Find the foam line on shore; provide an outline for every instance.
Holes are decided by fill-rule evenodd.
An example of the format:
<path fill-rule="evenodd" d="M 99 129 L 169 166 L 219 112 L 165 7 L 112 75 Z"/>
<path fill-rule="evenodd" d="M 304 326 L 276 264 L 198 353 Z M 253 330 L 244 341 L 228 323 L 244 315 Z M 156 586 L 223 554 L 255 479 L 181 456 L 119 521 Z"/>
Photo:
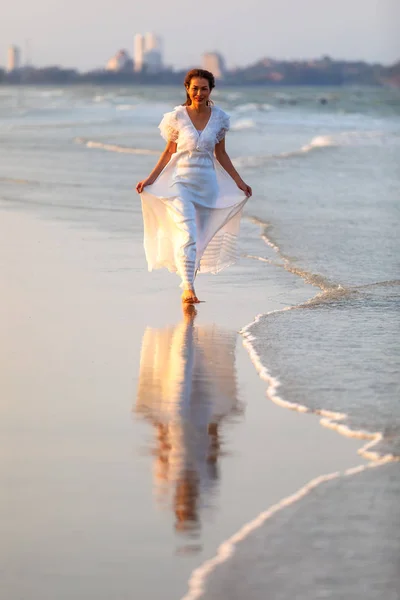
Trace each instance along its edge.
<path fill-rule="evenodd" d="M 257 168 L 271 161 L 283 159 L 287 159 L 305 156 L 312 152 L 333 148 L 344 147 L 353 147 L 375 142 L 378 137 L 384 139 L 385 132 L 381 131 L 343 131 L 335 134 L 314 136 L 309 142 L 297 149 L 276 154 L 256 156 L 245 156 L 234 159 L 235 166 L 242 168 Z M 243 120 L 243 124 L 237 123 L 236 130 L 250 128 L 250 123 Z"/>
<path fill-rule="evenodd" d="M 111 152 L 132 154 L 139 155 L 159 155 L 159 151 L 151 150 L 152 149 L 137 148 L 108 143 L 101 142 L 92 140 L 88 140 L 84 138 L 74 138 L 76 143 L 84 145 L 88 148 L 93 149 L 98 149 L 107 151 Z"/>
<path fill-rule="evenodd" d="M 388 453 L 383 455 L 371 449 L 383 440 L 383 436 L 381 432 L 370 432 L 363 430 L 352 429 L 349 425 L 340 422 L 349 416 L 345 413 L 336 412 L 323 409 L 311 409 L 304 405 L 297 403 L 287 401 L 278 395 L 277 391 L 280 385 L 280 381 L 275 377 L 271 375 L 261 360 L 252 343 L 256 338 L 250 333 L 250 329 L 264 317 L 269 315 L 299 308 L 299 306 L 294 306 L 276 310 L 268 313 L 258 315 L 253 322 L 244 327 L 240 332 L 244 339 L 243 344 L 247 351 L 261 379 L 268 384 L 266 392 L 267 397 L 276 404 L 285 408 L 299 412 L 314 414 L 321 417 L 320 424 L 325 427 L 332 429 L 344 436 L 363 440 L 367 440 L 366 444 L 357 451 L 364 458 L 370 461 L 392 461 L 399 460 L 400 458 Z"/>
<path fill-rule="evenodd" d="M 290 258 L 283 253 L 277 242 L 274 241 L 270 235 L 268 230 L 271 226 L 271 224 L 253 216 L 248 216 L 247 219 L 261 228 L 261 238 L 267 246 L 269 246 L 279 257 L 282 263 L 275 263 L 264 257 L 252 255 L 246 255 L 247 258 L 255 259 L 264 262 L 270 262 L 276 266 L 284 268 L 287 271 L 302 278 L 307 283 L 319 288 L 321 292 L 304 303 L 301 306 L 312 303 L 315 304 L 333 297 L 343 296 L 355 292 L 346 288 L 339 283 L 332 281 L 325 277 L 318 274 L 307 271 L 298 267 L 293 264 Z"/>
<path fill-rule="evenodd" d="M 352 476 L 363 472 L 369 469 L 384 465 L 388 462 L 388 459 L 383 458 L 378 461 L 347 469 L 342 473 L 338 471 L 318 476 L 310 481 L 294 493 L 284 498 L 261 513 L 251 521 L 247 523 L 233 535 L 220 545 L 216 554 L 214 557 L 206 561 L 199 567 L 193 571 L 188 584 L 188 591 L 180 600 L 197 600 L 202 597 L 206 590 L 205 583 L 208 576 L 220 565 L 224 563 L 232 557 L 236 550 L 236 546 L 253 532 L 261 527 L 265 522 L 284 509 L 296 503 L 312 492 L 318 487 L 323 484 L 338 478 Z"/>
<path fill-rule="evenodd" d="M 383 440 L 382 432 L 371 432 L 353 429 L 348 425 L 341 422 L 348 418 L 348 414 L 319 409 L 311 409 L 301 404 L 290 402 L 280 397 L 276 392 L 280 385 L 279 380 L 271 375 L 261 360 L 252 343 L 256 339 L 250 332 L 251 328 L 263 318 L 275 313 L 304 308 L 324 303 L 351 294 L 356 294 L 357 290 L 348 289 L 317 274 L 310 273 L 292 265 L 289 258 L 284 255 L 277 243 L 272 241 L 267 234 L 269 224 L 251 216 L 252 222 L 256 223 L 262 230 L 261 236 L 265 243 L 271 247 L 282 260 L 282 264 L 274 263 L 277 267 L 282 266 L 286 270 L 300 277 L 306 282 L 319 288 L 320 292 L 303 303 L 257 315 L 253 321 L 247 325 L 239 332 L 244 338 L 243 343 L 261 379 L 267 382 L 268 386 L 266 394 L 275 404 L 303 413 L 308 412 L 321 416 L 320 424 L 335 431 L 347 437 L 367 440 L 366 444 L 357 452 L 366 459 L 371 461 L 388 460 L 400 460 L 400 458 L 390 454 L 383 455 L 371 449 Z M 248 257 L 264 261 L 261 257 L 249 256 Z M 265 262 L 270 262 L 266 258 Z"/>

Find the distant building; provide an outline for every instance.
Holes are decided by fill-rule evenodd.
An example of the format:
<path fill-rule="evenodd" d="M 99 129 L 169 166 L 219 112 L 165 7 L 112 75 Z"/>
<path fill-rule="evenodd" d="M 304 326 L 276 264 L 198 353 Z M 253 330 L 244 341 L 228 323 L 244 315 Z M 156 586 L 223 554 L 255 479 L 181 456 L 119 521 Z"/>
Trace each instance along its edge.
<path fill-rule="evenodd" d="M 211 52 L 203 54 L 202 59 L 202 68 L 211 72 L 212 72 L 216 79 L 222 79 L 226 72 L 226 68 L 225 61 L 221 54 L 217 52 Z"/>
<path fill-rule="evenodd" d="M 163 70 L 163 65 L 161 51 L 154 49 L 146 50 L 144 56 L 144 65 L 146 72 L 154 74 L 159 73 Z"/>
<path fill-rule="evenodd" d="M 8 72 L 12 72 L 17 70 L 21 68 L 20 59 L 20 49 L 16 46 L 11 46 L 8 48 L 7 61 L 7 70 Z"/>
<path fill-rule="evenodd" d="M 161 51 L 161 39 L 153 33 L 148 31 L 145 35 L 145 51 L 147 51 L 156 50 Z"/>
<path fill-rule="evenodd" d="M 143 70 L 145 46 L 145 40 L 143 34 L 136 34 L 134 40 L 134 69 L 136 72 L 140 72 Z"/>
<path fill-rule="evenodd" d="M 106 65 L 106 70 L 111 71 L 118 72 L 131 71 L 133 67 L 133 62 L 126 50 L 120 50 L 117 54 L 108 61 Z"/>
<path fill-rule="evenodd" d="M 141 34 L 137 34 L 134 39 L 134 69 L 136 72 L 140 72 L 144 70 L 148 73 L 159 73 L 164 69 L 163 65 L 162 48 L 161 39 L 153 33 L 148 32 L 144 36 Z"/>

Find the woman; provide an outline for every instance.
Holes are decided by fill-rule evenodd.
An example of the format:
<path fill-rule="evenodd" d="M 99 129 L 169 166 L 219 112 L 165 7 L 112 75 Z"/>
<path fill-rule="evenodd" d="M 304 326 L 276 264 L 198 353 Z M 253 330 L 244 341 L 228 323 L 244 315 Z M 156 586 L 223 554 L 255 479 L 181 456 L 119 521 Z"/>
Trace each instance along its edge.
<path fill-rule="evenodd" d="M 159 127 L 167 144 L 157 164 L 148 177 L 137 184 L 136 189 L 141 196 L 144 222 L 144 245 L 149 269 L 165 267 L 181 276 L 183 289 L 182 300 L 188 303 L 199 303 L 194 288 L 194 280 L 198 271 L 216 273 L 236 260 L 236 240 L 238 233 L 242 208 L 252 193 L 251 188 L 243 181 L 234 167 L 225 149 L 225 135 L 229 128 L 229 116 L 210 101 L 210 94 L 215 85 L 214 75 L 206 70 L 195 69 L 188 72 L 184 80 L 187 96 L 185 104 L 164 115 Z"/>

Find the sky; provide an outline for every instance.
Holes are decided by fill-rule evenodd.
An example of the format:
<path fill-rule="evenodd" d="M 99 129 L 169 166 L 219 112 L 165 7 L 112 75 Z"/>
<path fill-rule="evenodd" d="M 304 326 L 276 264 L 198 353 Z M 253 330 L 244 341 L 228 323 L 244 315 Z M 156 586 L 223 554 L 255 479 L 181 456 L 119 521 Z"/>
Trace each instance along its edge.
<path fill-rule="evenodd" d="M 146 0 L 12 0 L 2 7 L 0 23 L 0 65 L 6 65 L 7 47 L 12 44 L 20 46 L 24 62 L 27 55 L 34 66 L 57 65 L 77 68 L 82 71 L 102 67 L 115 52 L 123 48 L 133 55 L 133 38 L 136 33 L 155 32 L 163 38 L 165 63 L 176 68 L 187 68 L 200 65 L 202 52 L 218 50 L 223 54 L 229 67 L 248 65 L 264 57 L 283 59 L 315 58 L 325 55 L 340 59 L 361 60 L 390 64 L 400 59 L 400 0 Z"/>

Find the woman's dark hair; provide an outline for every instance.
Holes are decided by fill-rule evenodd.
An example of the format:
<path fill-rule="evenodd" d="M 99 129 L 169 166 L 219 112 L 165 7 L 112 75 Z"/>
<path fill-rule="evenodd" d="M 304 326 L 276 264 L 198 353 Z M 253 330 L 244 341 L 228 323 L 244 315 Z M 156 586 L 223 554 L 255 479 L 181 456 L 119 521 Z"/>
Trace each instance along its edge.
<path fill-rule="evenodd" d="M 186 102 L 182 105 L 187 106 L 191 106 L 191 100 L 187 90 L 190 86 L 192 78 L 196 77 L 206 79 L 208 82 L 211 91 L 215 86 L 215 80 L 214 75 L 210 72 L 206 70 L 202 69 L 193 69 L 188 71 L 185 77 L 184 82 L 187 97 Z M 209 99 L 208 104 L 213 104 Z"/>

